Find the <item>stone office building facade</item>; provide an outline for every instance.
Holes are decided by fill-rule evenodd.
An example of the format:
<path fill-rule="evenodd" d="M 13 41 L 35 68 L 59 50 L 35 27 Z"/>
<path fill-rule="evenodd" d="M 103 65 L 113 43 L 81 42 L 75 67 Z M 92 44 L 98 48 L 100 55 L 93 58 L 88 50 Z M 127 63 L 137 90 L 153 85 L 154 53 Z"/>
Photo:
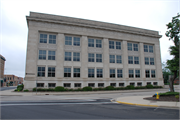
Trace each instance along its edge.
<path fill-rule="evenodd" d="M 26 59 L 26 72 L 24 81 L 25 89 L 31 89 L 35 87 L 37 81 L 37 87 L 47 88 L 59 86 L 74 88 L 89 86 L 94 87 L 103 87 L 110 86 L 118 87 L 130 85 L 139 86 L 144 86 L 148 84 L 157 85 L 163 85 L 163 84 L 159 38 L 162 36 L 156 31 L 149 30 L 126 26 L 102 22 L 88 20 L 54 15 L 30 12 L 30 16 L 27 16 L 28 32 L 27 54 Z"/>

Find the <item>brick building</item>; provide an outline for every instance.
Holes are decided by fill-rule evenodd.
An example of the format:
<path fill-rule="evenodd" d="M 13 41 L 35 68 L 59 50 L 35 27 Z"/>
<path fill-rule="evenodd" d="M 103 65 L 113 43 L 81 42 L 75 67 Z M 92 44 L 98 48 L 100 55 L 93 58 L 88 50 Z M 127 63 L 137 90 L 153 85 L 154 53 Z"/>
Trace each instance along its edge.
<path fill-rule="evenodd" d="M 18 84 L 22 84 L 23 83 L 23 79 L 24 78 L 13 75 L 4 75 L 4 82 L 5 80 L 4 85 L 5 87 L 8 83 L 9 86 L 17 86 Z"/>
<path fill-rule="evenodd" d="M 4 79 L 4 73 L 5 61 L 6 61 L 5 56 L 4 58 L 1 54 L 0 57 L 0 75 L 1 87 L 3 87 Z"/>

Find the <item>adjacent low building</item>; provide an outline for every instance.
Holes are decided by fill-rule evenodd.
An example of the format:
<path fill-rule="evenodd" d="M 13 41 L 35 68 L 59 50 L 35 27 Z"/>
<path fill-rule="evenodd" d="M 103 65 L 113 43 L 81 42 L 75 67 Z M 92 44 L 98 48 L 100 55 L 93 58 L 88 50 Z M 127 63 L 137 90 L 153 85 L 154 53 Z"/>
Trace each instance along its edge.
<path fill-rule="evenodd" d="M 17 86 L 18 84 L 22 84 L 23 83 L 23 79 L 24 78 L 13 75 L 9 75 L 5 74 L 4 77 L 4 86 L 8 86 L 6 85 L 11 86 Z"/>
<path fill-rule="evenodd" d="M 6 61 L 5 57 L 3 57 L 0 53 L 0 75 L 1 87 L 3 87 L 4 81 L 4 73 L 5 61 Z"/>
<path fill-rule="evenodd" d="M 126 26 L 102 22 L 54 15 L 30 12 L 30 16 L 26 16 L 28 27 L 28 39 L 27 46 L 26 67 L 26 71 L 24 84 L 25 89 L 31 89 L 37 86 L 38 87 L 46 88 L 60 86 L 71 88 L 76 88 L 88 86 L 95 87 L 104 87 L 109 86 L 120 87 L 129 85 L 140 86 L 144 86 L 148 84 L 157 85 L 163 85 L 161 62 L 160 47 L 159 40 L 162 36 L 156 31 Z"/>

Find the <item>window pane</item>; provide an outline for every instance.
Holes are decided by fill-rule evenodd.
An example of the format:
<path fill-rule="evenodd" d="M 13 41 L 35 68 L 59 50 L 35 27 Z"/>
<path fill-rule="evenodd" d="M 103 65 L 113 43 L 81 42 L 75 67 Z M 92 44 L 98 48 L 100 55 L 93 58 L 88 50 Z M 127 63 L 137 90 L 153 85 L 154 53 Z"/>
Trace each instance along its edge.
<path fill-rule="evenodd" d="M 150 65 L 154 65 L 154 58 L 150 58 Z"/>
<path fill-rule="evenodd" d="M 68 36 L 65 36 L 65 45 L 72 45 L 72 37 Z"/>
<path fill-rule="evenodd" d="M 133 78 L 134 76 L 134 70 L 129 70 L 129 78 Z"/>
<path fill-rule="evenodd" d="M 140 78 L 140 70 L 135 70 L 136 78 Z"/>
<path fill-rule="evenodd" d="M 64 77 L 71 77 L 71 68 L 64 68 Z"/>
<path fill-rule="evenodd" d="M 116 63 L 122 63 L 122 60 L 120 55 L 116 55 Z"/>
<path fill-rule="evenodd" d="M 80 38 L 78 37 L 74 37 L 74 46 L 80 46 Z"/>
<path fill-rule="evenodd" d="M 119 49 L 120 51 L 121 47 L 121 42 L 116 42 L 116 49 Z"/>
<path fill-rule="evenodd" d="M 65 52 L 65 61 L 71 61 L 71 52 Z"/>
<path fill-rule="evenodd" d="M 128 56 L 128 62 L 129 64 L 133 64 L 133 56 Z"/>
<path fill-rule="evenodd" d="M 40 34 L 40 43 L 47 43 L 47 34 Z"/>
<path fill-rule="evenodd" d="M 94 77 L 94 69 L 88 69 L 88 77 Z"/>
<path fill-rule="evenodd" d="M 109 56 L 110 58 L 110 63 L 115 63 L 115 55 L 111 55 Z"/>
<path fill-rule="evenodd" d="M 133 44 L 134 50 L 134 51 L 138 51 L 138 44 Z"/>
<path fill-rule="evenodd" d="M 88 39 L 88 47 L 94 47 L 94 39 Z"/>
<path fill-rule="evenodd" d="M 117 72 L 117 76 L 118 78 L 122 78 L 123 76 L 123 74 L 122 69 L 118 69 Z"/>
<path fill-rule="evenodd" d="M 134 57 L 134 64 L 139 64 L 139 57 Z"/>
<path fill-rule="evenodd" d="M 73 61 L 80 61 L 80 53 L 78 53 L 74 52 L 73 55 Z"/>
<path fill-rule="evenodd" d="M 147 57 L 145 57 L 145 65 L 149 65 L 149 58 Z"/>
<path fill-rule="evenodd" d="M 102 78 L 103 76 L 103 69 L 97 69 L 97 78 Z"/>
<path fill-rule="evenodd" d="M 110 78 L 115 78 L 115 69 L 110 69 Z"/>
<path fill-rule="evenodd" d="M 88 62 L 94 62 L 94 54 L 93 53 L 89 53 L 88 56 Z"/>
<path fill-rule="evenodd" d="M 144 45 L 144 52 L 148 52 L 148 46 L 146 45 Z"/>
<path fill-rule="evenodd" d="M 46 60 L 46 50 L 39 50 L 39 59 L 42 60 Z"/>
<path fill-rule="evenodd" d="M 102 40 L 96 40 L 96 47 L 98 48 L 102 48 Z"/>
<path fill-rule="evenodd" d="M 48 60 L 55 60 L 55 51 L 48 51 Z"/>
<path fill-rule="evenodd" d="M 109 41 L 109 49 L 114 49 L 114 41 Z"/>
<path fill-rule="evenodd" d="M 132 51 L 132 43 L 128 43 L 128 50 L 131 51 Z"/>
<path fill-rule="evenodd" d="M 38 67 L 37 76 L 40 77 L 45 77 L 45 67 Z"/>
<path fill-rule="evenodd" d="M 96 54 L 96 62 L 102 62 L 102 54 Z"/>
<path fill-rule="evenodd" d="M 49 43 L 52 44 L 56 44 L 56 35 L 49 35 Z"/>
<path fill-rule="evenodd" d="M 150 71 L 149 70 L 145 70 L 146 78 L 149 78 L 150 76 Z"/>
<path fill-rule="evenodd" d="M 149 52 L 153 53 L 153 46 L 149 46 Z"/>

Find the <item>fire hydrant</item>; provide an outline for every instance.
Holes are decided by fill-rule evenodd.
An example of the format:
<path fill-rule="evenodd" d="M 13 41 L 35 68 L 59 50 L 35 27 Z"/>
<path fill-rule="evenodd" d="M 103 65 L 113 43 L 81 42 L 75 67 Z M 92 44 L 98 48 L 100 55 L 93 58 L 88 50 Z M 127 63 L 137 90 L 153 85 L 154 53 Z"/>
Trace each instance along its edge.
<path fill-rule="evenodd" d="M 156 93 L 155 96 L 156 94 L 156 99 L 159 99 L 159 95 L 157 91 Z"/>

